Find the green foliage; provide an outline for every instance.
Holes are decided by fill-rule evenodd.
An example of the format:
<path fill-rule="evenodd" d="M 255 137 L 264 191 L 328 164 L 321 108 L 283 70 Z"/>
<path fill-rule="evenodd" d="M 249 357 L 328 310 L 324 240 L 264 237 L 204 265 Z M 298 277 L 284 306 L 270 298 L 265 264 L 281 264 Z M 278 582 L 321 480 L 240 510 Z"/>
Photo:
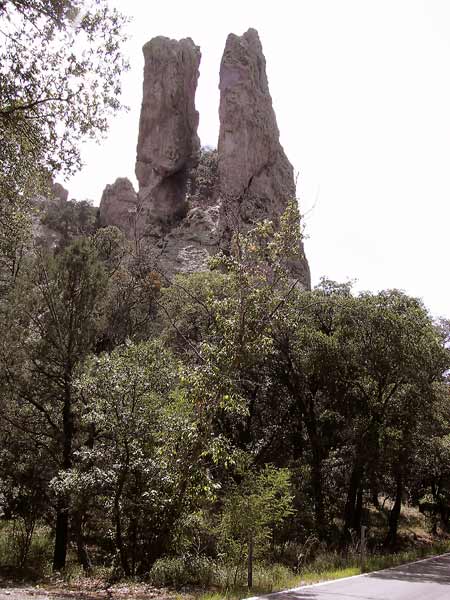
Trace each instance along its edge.
<path fill-rule="evenodd" d="M 62 493 L 53 497 L 47 484 L 57 470 L 67 471 L 72 464 L 77 431 L 77 422 L 82 402 L 74 393 L 73 384 L 78 367 L 92 350 L 101 324 L 101 299 L 106 280 L 105 272 L 90 241 L 80 238 L 55 258 L 41 253 L 24 273 L 12 296 L 6 312 L 2 316 L 3 337 L 0 352 L 3 375 L 2 381 L 5 407 L 5 421 L 26 435 L 25 451 L 21 455 L 25 464 L 14 471 L 13 485 L 21 489 L 20 498 L 47 502 L 54 500 L 56 508 L 56 540 L 67 539 L 68 521 L 68 500 Z M 4 431 L 8 447 L 17 447 L 17 441 L 8 439 L 8 430 Z M 32 518 L 39 516 L 39 502 L 33 502 Z M 44 491 L 43 497 L 32 493 L 33 488 Z M 21 469 L 33 475 L 29 479 L 21 475 Z M 44 455 L 43 469 L 35 462 Z M 65 520 L 61 526 L 61 513 Z"/>
<path fill-rule="evenodd" d="M 45 577 L 48 573 L 49 560 L 51 556 L 51 541 L 48 530 L 45 526 L 38 524 L 34 531 L 30 543 L 24 548 L 23 524 L 14 520 L 15 521 L 0 522 L 0 566 L 11 568 L 11 573 L 16 575 L 21 578 L 31 579 L 37 579 Z"/>
<path fill-rule="evenodd" d="M 259 224 L 246 235 L 236 234 L 234 241 L 234 251 L 230 256 L 220 253 L 209 260 L 212 274 L 201 274 L 175 280 L 173 287 L 164 293 L 159 304 L 162 310 L 163 324 L 180 347 L 190 358 L 188 372 L 185 377 L 186 387 L 193 400 L 206 418 L 214 418 L 219 410 L 237 416 L 246 414 L 250 397 L 256 388 L 261 389 L 261 364 L 271 354 L 273 345 L 269 330 L 275 315 L 291 295 L 298 282 L 291 280 L 289 267 L 292 261 L 300 256 L 300 234 L 298 228 L 298 213 L 296 207 L 292 202 L 281 219 L 280 230 L 275 232 L 273 224 L 268 221 Z"/>
<path fill-rule="evenodd" d="M 42 224 L 57 232 L 61 235 L 61 246 L 65 246 L 76 238 L 83 236 L 88 236 L 94 233 L 97 227 L 97 215 L 98 209 L 92 206 L 92 202 L 84 200 L 83 201 L 67 200 L 59 198 L 54 198 L 53 200 L 46 203 L 41 219 Z"/>
<path fill-rule="evenodd" d="M 188 182 L 187 197 L 191 205 L 199 205 L 207 199 L 213 198 L 218 193 L 218 157 L 217 150 L 207 147 L 203 147 L 200 152 L 197 166 L 190 171 Z"/>
<path fill-rule="evenodd" d="M 234 485 L 225 497 L 218 527 L 219 541 L 219 548 L 226 558 L 236 568 L 235 583 L 250 550 L 256 558 L 267 556 L 268 546 L 274 530 L 293 512 L 290 479 L 290 472 L 286 469 L 277 469 L 267 464 L 260 473 L 255 473 L 250 470 L 246 471 L 240 484 Z"/>
<path fill-rule="evenodd" d="M 291 272 L 301 253 L 297 208 L 292 203 L 276 228 L 266 221 L 234 237 L 229 255 L 219 254 L 211 259 L 211 271 L 175 277 L 166 287 L 159 275 L 134 258 L 128 242 L 117 228 L 96 229 L 89 206 L 76 209 L 68 204 L 48 216 L 70 242 L 53 254 L 40 249 L 25 258 L 14 285 L 0 301 L 1 328 L 0 357 L 0 509 L 4 519 L 16 527 L 17 562 L 25 563 L 33 553 L 34 533 L 42 522 L 49 523 L 55 537 L 56 568 L 61 568 L 64 542 L 87 573 L 95 563 L 111 567 L 113 576 L 148 575 L 156 585 L 216 585 L 225 590 L 241 585 L 246 558 L 255 555 L 254 586 L 267 591 L 290 579 L 292 569 L 313 579 L 331 571 L 353 568 L 360 524 L 372 522 L 371 545 L 395 549 L 405 532 L 400 509 L 407 498 L 414 503 L 426 498 L 433 511 L 432 524 L 436 533 L 450 526 L 449 359 L 447 323 L 434 324 L 421 302 L 396 290 L 355 295 L 349 285 L 325 280 L 312 292 L 301 291 Z M 391 500 L 380 507 L 380 495 Z"/>
<path fill-rule="evenodd" d="M 86 400 L 86 409 L 81 420 L 85 427 L 93 432 L 93 444 L 77 451 L 77 467 L 53 484 L 63 486 L 81 504 L 90 503 L 95 498 L 95 505 L 109 521 L 121 569 L 126 575 L 145 572 L 170 544 L 171 539 L 176 533 L 178 520 L 190 509 L 198 494 L 205 495 L 205 485 L 198 443 L 198 436 L 191 410 L 176 390 L 178 367 L 176 360 L 157 341 L 117 347 L 112 353 L 90 358 L 77 384 L 78 393 Z"/>
<path fill-rule="evenodd" d="M 14 283 L 30 236 L 31 220 L 30 200 L 38 194 L 46 196 L 50 195 L 51 179 L 55 174 L 71 175 L 81 167 L 80 142 L 88 138 L 99 139 L 107 129 L 108 118 L 120 109 L 121 75 L 128 65 L 119 52 L 124 39 L 125 18 L 103 0 L 95 0 L 88 4 L 81 0 L 6 0 L 0 3 L 0 281 L 0 293 L 2 284 L 7 288 Z"/>
<path fill-rule="evenodd" d="M 97 250 L 99 257 L 107 266 L 109 272 L 114 273 L 120 266 L 127 253 L 128 243 L 123 233 L 116 227 L 112 226 L 108 226 L 97 230 L 93 239 L 93 242 Z"/>
<path fill-rule="evenodd" d="M 41 2 L 34 0 L 7 0 L 0 5 L 2 42 L 0 53 L 2 68 L 0 75 L 0 122 L 2 175 L 8 175 L 10 193 L 6 197 L 23 193 L 24 184 L 30 180 L 30 175 L 44 170 L 71 173 L 80 166 L 79 141 L 86 137 L 95 137 L 106 130 L 108 116 L 120 108 L 120 75 L 127 66 L 120 54 L 125 18 L 101 0 L 95 0 L 89 7 L 80 0 L 65 0 L 61 2 Z"/>

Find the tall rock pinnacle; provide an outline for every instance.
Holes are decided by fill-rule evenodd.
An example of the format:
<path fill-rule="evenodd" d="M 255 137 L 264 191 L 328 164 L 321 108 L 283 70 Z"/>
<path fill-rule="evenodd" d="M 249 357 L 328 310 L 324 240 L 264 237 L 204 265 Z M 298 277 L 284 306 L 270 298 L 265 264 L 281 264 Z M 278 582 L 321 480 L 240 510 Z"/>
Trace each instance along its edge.
<path fill-rule="evenodd" d="M 249 225 L 265 218 L 270 219 L 276 223 L 286 207 L 289 200 L 294 198 L 296 189 L 292 165 L 287 158 L 279 140 L 279 132 L 269 90 L 264 56 L 257 31 L 251 28 L 241 36 L 230 34 L 227 39 L 220 69 L 220 128 L 218 148 L 220 188 L 222 196 L 238 213 L 239 219 L 243 224 Z M 305 258 L 294 270 L 306 289 L 310 287 L 310 277 L 308 264 Z"/>
<path fill-rule="evenodd" d="M 193 272 L 207 269 L 209 257 L 222 249 L 228 251 L 232 234 L 236 231 L 244 231 L 261 219 L 271 219 L 276 226 L 289 201 L 296 196 L 293 169 L 282 148 L 266 75 L 265 60 L 257 31 L 250 29 L 241 37 L 231 34 L 227 40 L 220 70 L 220 131 L 217 151 L 204 148 L 201 152 L 197 130 L 199 117 L 195 107 L 195 95 L 199 73 L 200 51 L 191 39 L 174 40 L 157 36 L 143 47 L 145 59 L 143 93 L 137 148 L 136 174 L 140 190 L 135 192 L 130 181 L 122 178 L 106 188 L 100 206 L 101 225 L 117 225 L 130 238 L 136 238 L 140 249 L 163 272 L 169 276 L 179 272 Z M 305 258 L 296 258 L 288 267 L 306 290 L 310 287 L 309 267 Z"/>
<path fill-rule="evenodd" d="M 140 187 L 139 196 L 153 219 L 171 225 L 187 213 L 186 194 L 186 184 L 189 170 L 196 164 L 200 144 L 197 132 L 199 117 L 195 107 L 195 95 L 199 73 L 200 51 L 191 39 L 173 40 L 163 37 L 155 37 L 143 47 L 145 61 L 142 105 L 140 118 L 137 151 L 136 174 Z"/>

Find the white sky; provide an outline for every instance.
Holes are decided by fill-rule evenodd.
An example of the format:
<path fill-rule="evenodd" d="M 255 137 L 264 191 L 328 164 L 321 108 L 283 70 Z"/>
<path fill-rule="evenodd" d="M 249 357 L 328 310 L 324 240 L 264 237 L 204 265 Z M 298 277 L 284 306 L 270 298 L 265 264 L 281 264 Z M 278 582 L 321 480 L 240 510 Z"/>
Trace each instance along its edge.
<path fill-rule="evenodd" d="M 450 223 L 450 0 L 227 0 L 223 2 L 202 0 L 154 2 L 147 0 L 109 0 L 133 20 L 129 27 L 131 38 L 125 50 L 132 68 L 124 77 L 124 100 L 131 110 L 114 117 L 108 138 L 100 145 L 86 144 L 83 151 L 86 167 L 67 184 L 71 197 L 92 199 L 98 205 L 104 186 L 122 175 L 133 180 L 143 72 L 142 44 L 158 34 L 174 38 L 190 37 L 201 47 L 202 57 L 196 103 L 200 116 L 199 134 L 203 145 L 217 146 L 219 96 L 218 92 L 219 64 L 228 32 L 241 34 L 250 27 L 258 29 L 265 55 L 271 92 L 285 152 L 299 174 L 298 193 L 306 225 L 306 251 L 315 285 L 322 275 L 341 281 L 356 279 L 356 289 L 378 290 L 395 287 L 422 298 L 434 315 L 450 316 L 450 283 L 447 233 Z"/>

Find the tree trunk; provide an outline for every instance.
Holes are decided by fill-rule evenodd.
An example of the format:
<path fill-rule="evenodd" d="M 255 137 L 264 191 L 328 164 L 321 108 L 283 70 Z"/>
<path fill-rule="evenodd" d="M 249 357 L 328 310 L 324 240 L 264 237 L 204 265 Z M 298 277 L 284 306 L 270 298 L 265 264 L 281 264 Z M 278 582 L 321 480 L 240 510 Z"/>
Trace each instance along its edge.
<path fill-rule="evenodd" d="M 379 500 L 378 492 L 373 490 L 372 489 L 371 497 L 372 503 L 374 507 L 378 510 L 381 510 L 381 506 Z"/>
<path fill-rule="evenodd" d="M 117 494 L 114 503 L 114 513 L 116 536 L 116 545 L 119 551 L 121 566 L 126 577 L 130 576 L 130 571 L 128 563 L 127 553 L 126 551 L 122 533 L 122 524 L 120 512 L 120 498 Z"/>
<path fill-rule="evenodd" d="M 137 520 L 134 518 L 130 518 L 129 533 L 128 538 L 129 536 L 129 543 L 131 559 L 131 574 L 132 576 L 136 575 L 137 555 L 138 548 L 137 547 Z"/>
<path fill-rule="evenodd" d="M 58 498 L 57 503 L 57 509 L 55 529 L 55 541 L 53 563 L 53 570 L 58 571 L 65 568 L 67 551 L 69 527 L 69 504 L 68 499 L 65 494 L 61 494 Z M 72 450 L 73 428 L 72 416 L 71 387 L 70 375 L 66 375 L 65 380 L 65 390 L 63 408 L 63 429 L 62 433 L 63 453 L 62 468 L 67 471 L 72 467 Z"/>
<path fill-rule="evenodd" d="M 59 497 L 57 505 L 57 509 L 55 531 L 55 539 L 53 563 L 53 570 L 58 571 L 65 568 L 66 563 L 66 559 L 68 539 L 68 531 L 69 517 L 68 513 L 67 502 L 64 497 Z"/>
<path fill-rule="evenodd" d="M 343 539 L 349 541 L 351 537 L 350 533 L 352 529 L 355 529 L 355 525 L 358 520 L 357 510 L 358 498 L 358 494 L 361 493 L 360 486 L 362 475 L 362 467 L 357 461 L 354 466 L 351 474 L 344 512 Z M 362 495 L 361 500 L 362 502 Z"/>
<path fill-rule="evenodd" d="M 77 557 L 78 563 L 82 566 L 85 573 L 90 574 L 92 571 L 92 564 L 88 553 L 86 548 L 83 530 L 83 514 L 82 510 L 78 510 L 73 516 L 74 530 L 77 548 Z"/>
<path fill-rule="evenodd" d="M 317 430 L 315 416 L 312 410 L 305 411 L 304 420 L 311 448 L 312 461 L 311 466 L 311 479 L 314 502 L 314 509 L 315 525 L 320 538 L 326 528 L 325 518 L 323 486 L 322 467 L 322 451 L 321 442 Z"/>
<path fill-rule="evenodd" d="M 253 587 L 253 536 L 251 532 L 249 533 L 248 544 L 248 559 L 247 580 L 247 584 L 249 590 Z"/>
<path fill-rule="evenodd" d="M 396 545 L 397 541 L 398 522 L 401 510 L 402 499 L 403 489 L 403 483 L 402 478 L 399 473 L 396 478 L 396 492 L 395 501 L 391 511 L 389 515 L 389 519 L 388 524 L 389 528 L 387 537 L 385 541 L 385 546 L 394 549 Z"/>
<path fill-rule="evenodd" d="M 355 531 L 360 532 L 361 528 L 362 521 L 363 501 L 363 491 L 360 486 L 357 493 L 356 503 L 353 522 L 352 527 Z"/>

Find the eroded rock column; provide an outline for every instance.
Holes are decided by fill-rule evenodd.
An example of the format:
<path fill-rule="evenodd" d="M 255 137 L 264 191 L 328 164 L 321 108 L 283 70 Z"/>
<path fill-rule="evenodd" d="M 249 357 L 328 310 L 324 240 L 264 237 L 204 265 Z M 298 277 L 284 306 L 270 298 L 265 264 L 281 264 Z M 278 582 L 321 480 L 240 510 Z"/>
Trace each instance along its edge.
<path fill-rule="evenodd" d="M 137 151 L 136 174 L 139 184 L 139 200 L 146 205 L 150 218 L 163 224 L 171 226 L 185 216 L 187 211 L 186 196 L 186 184 L 189 171 L 196 163 L 200 146 L 197 131 L 199 116 L 195 108 L 195 95 L 199 73 L 200 51 L 191 39 L 173 40 L 163 37 L 156 37 L 142 47 L 145 61 L 142 105 L 140 118 Z"/>
<path fill-rule="evenodd" d="M 292 165 L 287 158 L 280 143 L 278 127 L 267 80 L 265 59 L 257 31 L 251 28 L 241 36 L 230 34 L 227 39 L 220 69 L 220 128 L 218 150 L 220 189 L 224 204 L 223 219 L 227 218 L 226 211 L 234 213 L 233 217 L 245 227 L 267 217 L 276 223 L 290 200 L 295 198 L 295 182 Z M 305 257 L 294 266 L 293 270 L 305 288 L 310 288 L 310 277 L 308 264 Z"/>
<path fill-rule="evenodd" d="M 103 227 L 113 225 L 121 229 L 128 239 L 136 239 L 141 236 L 144 225 L 143 216 L 139 214 L 138 198 L 131 181 L 127 178 L 117 178 L 114 183 L 106 186 L 103 192 L 99 209 L 100 225 Z"/>

